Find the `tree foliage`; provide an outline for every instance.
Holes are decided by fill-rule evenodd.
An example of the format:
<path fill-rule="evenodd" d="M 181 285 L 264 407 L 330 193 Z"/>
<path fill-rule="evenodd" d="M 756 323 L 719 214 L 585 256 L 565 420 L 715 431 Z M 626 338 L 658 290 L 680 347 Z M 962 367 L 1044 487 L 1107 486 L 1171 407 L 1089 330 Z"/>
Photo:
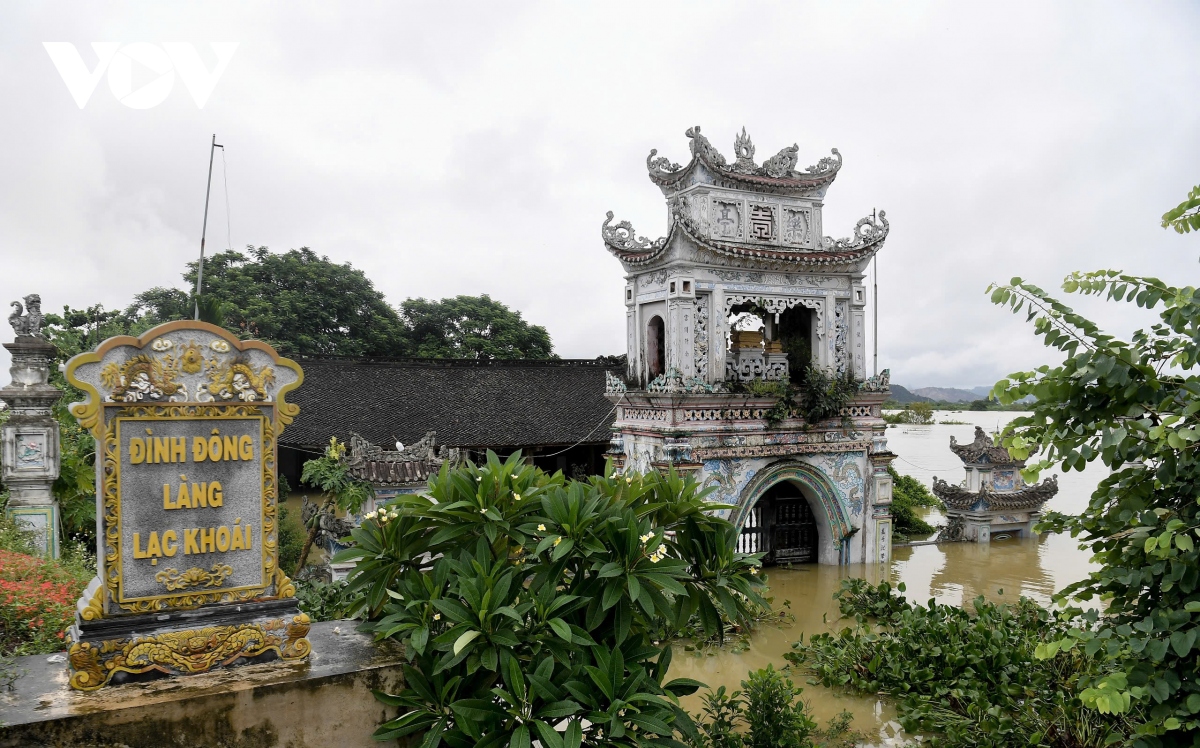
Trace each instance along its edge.
<path fill-rule="evenodd" d="M 227 328 L 242 337 L 266 340 L 286 355 L 319 355 L 494 359 L 556 359 L 550 337 L 544 327 L 529 324 L 520 314 L 488 296 L 461 296 L 435 301 L 420 298 L 403 301 L 400 312 L 390 306 L 364 273 L 347 263 L 339 264 L 304 247 L 277 255 L 264 247 L 247 247 L 245 252 L 228 250 L 205 259 L 204 286 L 198 306 L 201 320 Z M 47 315 L 52 337 L 64 360 L 118 334 L 136 335 L 164 322 L 193 318 L 197 306 L 192 294 L 175 288 L 155 287 L 139 294 L 126 309 L 106 310 L 100 304 L 84 309 L 65 308 L 62 315 Z M 196 263 L 191 261 L 182 277 L 192 287 L 196 281 Z"/>
<path fill-rule="evenodd" d="M 1196 186 L 1189 192 L 1186 200 L 1163 215 L 1162 220 L 1162 228 L 1171 228 L 1181 234 L 1190 232 L 1194 230 L 1200 230 L 1200 186 Z"/>
<path fill-rule="evenodd" d="M 940 507 L 941 503 L 926 487 L 913 477 L 899 473 L 889 465 L 888 471 L 893 480 L 893 493 L 891 509 L 894 526 L 894 532 L 898 539 L 904 539 L 913 535 L 925 535 L 933 533 L 935 528 L 923 519 L 917 512 L 917 508 L 929 508 Z"/>
<path fill-rule="evenodd" d="M 430 481 L 428 495 L 403 496 L 367 518 L 352 534 L 355 545 L 334 557 L 336 561 L 354 560 L 347 593 L 362 593 L 368 631 L 403 642 L 409 662 L 405 691 L 379 697 L 400 710 L 375 733 L 382 740 L 425 732 L 423 746 L 530 746 L 535 739 L 548 748 L 588 746 L 683 746 L 676 736 L 696 740 L 695 726 L 676 700 L 701 685 L 685 679 L 666 681 L 672 647 L 662 643 L 697 620 L 706 635 L 720 637 L 730 621 L 746 625 L 764 605 L 757 556 L 736 553 L 737 528 L 715 516 L 695 482 L 675 475 L 624 476 L 609 474 L 582 482 L 547 474 L 523 462 L 518 452 L 503 463 L 490 451 L 485 465 L 446 466 Z"/>
<path fill-rule="evenodd" d="M 1104 614 L 1090 613 L 1093 625 L 1082 627 L 1041 652 L 1046 657 L 1083 648 L 1088 654 L 1103 653 L 1118 665 L 1116 672 L 1082 683 L 1084 702 L 1101 712 L 1139 713 L 1135 742 L 1144 746 L 1200 745 L 1200 558 L 1195 542 L 1200 535 L 1200 371 L 1200 301 L 1193 287 L 1172 287 L 1160 280 L 1107 271 L 1071 274 L 1062 285 L 1065 292 L 1103 297 L 1157 312 L 1158 321 L 1125 341 L 1109 334 L 1038 287 L 1017 278 L 991 290 L 993 302 L 1026 314 L 1044 343 L 1066 355 L 1061 364 L 1014 374 L 998 383 L 992 394 L 1006 404 L 1033 394 L 1032 415 L 1017 418 L 1005 429 L 1003 442 L 1017 458 L 1036 457 L 1023 474 L 1028 482 L 1049 466 L 1078 471 L 1097 459 L 1110 469 L 1080 516 L 1048 515 L 1044 527 L 1081 538 L 1092 550 L 1100 569 L 1062 591 L 1062 596 L 1104 601 Z"/>
<path fill-rule="evenodd" d="M 540 359 L 555 358 L 550 337 L 545 327 L 528 324 L 519 313 L 485 295 L 479 297 L 461 296 L 435 301 L 420 298 L 404 300 L 400 308 L 405 328 L 409 355 L 433 358 L 502 359 Z"/>
<path fill-rule="evenodd" d="M 231 250 L 215 254 L 205 260 L 203 297 L 219 301 L 224 325 L 245 337 L 263 339 L 287 354 L 376 356 L 403 355 L 404 338 L 399 316 L 363 272 L 346 263 L 338 264 L 306 247 L 276 254 L 263 247 L 248 247 L 245 253 Z M 190 285 L 195 283 L 196 263 L 189 263 L 184 278 Z M 168 307 L 155 309 L 156 316 L 176 309 L 177 299 L 167 298 Z"/>

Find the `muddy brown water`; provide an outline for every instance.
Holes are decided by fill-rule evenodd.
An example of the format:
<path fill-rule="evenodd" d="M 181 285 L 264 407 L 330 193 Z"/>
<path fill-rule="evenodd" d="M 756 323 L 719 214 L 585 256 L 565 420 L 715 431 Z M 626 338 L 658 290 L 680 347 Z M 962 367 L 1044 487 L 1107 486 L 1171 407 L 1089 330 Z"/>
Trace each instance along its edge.
<path fill-rule="evenodd" d="M 676 651 L 670 676 L 695 678 L 714 688 L 737 689 L 750 670 L 787 664 L 783 656 L 800 637 L 842 628 L 833 596 L 843 579 L 852 577 L 906 584 L 906 597 L 921 604 L 932 598 L 944 604 L 963 605 L 980 595 L 993 600 L 1016 600 L 1021 594 L 1047 605 L 1056 591 L 1088 574 L 1091 555 L 1067 535 L 1045 535 L 1028 538 L 995 539 L 989 544 L 962 543 L 895 548 L 891 565 L 805 566 L 769 569 L 768 580 L 776 608 L 794 616 L 794 623 L 779 626 L 761 625 L 749 638 L 747 650 L 736 645 L 704 652 Z M 960 461 L 948 448 L 951 435 L 960 442 L 971 442 L 976 424 L 991 433 L 1020 413 L 937 411 L 934 426 L 892 426 L 887 431 L 889 447 L 898 457 L 893 467 L 931 486 L 934 475 L 955 484 L 966 477 Z M 882 698 L 850 694 L 807 683 L 808 675 L 793 673 L 793 679 L 805 686 L 804 696 L 814 716 L 823 723 L 843 710 L 854 714 L 854 728 L 867 735 L 871 744 L 885 745 L 903 741 L 890 706 Z M 1082 473 L 1051 471 L 1059 476 L 1060 491 L 1046 507 L 1065 513 L 1080 513 L 1106 469 L 1095 463 Z M 688 711 L 700 711 L 700 693 L 684 699 Z M 933 525 L 943 521 L 940 512 L 929 510 L 926 519 Z"/>

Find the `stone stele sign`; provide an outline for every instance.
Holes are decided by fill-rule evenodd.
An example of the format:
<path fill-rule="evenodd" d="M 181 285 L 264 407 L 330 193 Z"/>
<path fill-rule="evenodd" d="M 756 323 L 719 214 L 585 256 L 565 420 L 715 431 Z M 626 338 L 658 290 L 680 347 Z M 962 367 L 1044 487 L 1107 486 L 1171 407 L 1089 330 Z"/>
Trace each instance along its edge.
<path fill-rule="evenodd" d="M 284 398 L 303 381 L 300 367 L 260 341 L 242 341 L 221 328 L 202 322 L 182 321 L 161 325 L 138 337 L 111 337 L 94 351 L 73 357 L 65 369 L 68 380 L 87 395 L 70 410 L 97 440 L 98 575 L 79 602 L 68 655 L 72 687 L 85 690 L 154 676 L 199 673 L 219 667 L 279 658 L 292 661 L 308 656 L 308 618 L 295 607 L 294 587 L 278 564 L 276 439 L 300 410 Z"/>

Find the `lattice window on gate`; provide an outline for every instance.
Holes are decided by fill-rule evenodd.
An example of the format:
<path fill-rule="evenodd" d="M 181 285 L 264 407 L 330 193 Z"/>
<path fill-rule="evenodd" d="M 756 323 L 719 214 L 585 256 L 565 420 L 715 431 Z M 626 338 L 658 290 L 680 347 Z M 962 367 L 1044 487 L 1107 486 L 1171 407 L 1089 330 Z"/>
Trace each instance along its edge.
<path fill-rule="evenodd" d="M 738 539 L 737 548 L 737 553 L 758 553 L 765 550 L 764 546 L 765 532 L 763 517 L 763 506 L 757 503 L 749 512 Z"/>

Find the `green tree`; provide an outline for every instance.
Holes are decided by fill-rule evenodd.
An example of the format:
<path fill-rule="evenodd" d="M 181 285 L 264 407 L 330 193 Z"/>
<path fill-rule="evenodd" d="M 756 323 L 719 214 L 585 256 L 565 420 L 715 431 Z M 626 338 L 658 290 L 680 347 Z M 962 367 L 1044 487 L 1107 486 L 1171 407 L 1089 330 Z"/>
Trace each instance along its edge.
<path fill-rule="evenodd" d="M 193 298 L 191 294 L 175 288 L 154 287 L 135 296 L 134 302 L 126 311 L 127 316 L 147 319 L 155 325 L 165 322 L 184 319 L 192 319 L 194 315 L 194 307 Z"/>
<path fill-rule="evenodd" d="M 363 272 L 346 263 L 337 264 L 305 247 L 280 254 L 271 253 L 267 247 L 248 247 L 245 253 L 231 250 L 212 255 L 205 262 L 201 305 L 213 319 L 223 319 L 224 326 L 244 337 L 265 340 L 287 355 L 313 355 L 394 356 L 407 354 L 404 332 L 398 315 Z M 183 311 L 180 295 L 153 288 L 138 298 L 156 315 L 185 313 L 182 318 L 192 318 L 190 302 Z M 195 283 L 196 263 L 192 262 L 183 277 L 190 285 Z"/>
<path fill-rule="evenodd" d="M 893 479 L 893 495 L 891 511 L 894 523 L 894 531 L 898 539 L 904 539 L 913 535 L 925 535 L 933 533 L 935 528 L 923 519 L 916 511 L 917 507 L 926 508 L 938 507 L 942 504 L 927 488 L 913 477 L 901 474 L 889 465 L 888 471 Z"/>
<path fill-rule="evenodd" d="M 479 297 L 461 296 L 435 301 L 420 298 L 407 300 L 400 306 L 411 356 L 435 358 L 504 359 L 539 359 L 556 358 L 548 332 L 544 327 L 530 324 L 523 319 L 520 312 L 511 310 L 502 303 L 484 295 Z"/>
<path fill-rule="evenodd" d="M 907 423 L 924 425 L 933 423 L 934 417 L 934 409 L 932 403 L 925 401 L 920 401 L 907 404 L 903 417 L 903 422 Z"/>
<path fill-rule="evenodd" d="M 1074 630 L 1070 636 L 1039 649 L 1044 658 L 1079 647 L 1089 654 L 1106 653 L 1118 667 L 1116 673 L 1082 681 L 1082 701 L 1103 713 L 1140 713 L 1134 742 L 1141 746 L 1200 745 L 1200 562 L 1195 540 L 1200 533 L 1200 325 L 1200 301 L 1193 287 L 1171 287 L 1160 280 L 1107 271 L 1071 274 L 1062 285 L 1065 292 L 1101 296 L 1157 312 L 1158 321 L 1148 329 L 1138 329 L 1128 341 L 1112 336 L 1041 289 L 1018 278 L 990 289 L 993 302 L 1027 314 L 1045 344 L 1066 354 L 1063 363 L 1014 374 L 996 384 L 992 395 L 1007 404 L 1033 394 L 1032 415 L 1015 419 L 1004 431 L 1003 441 L 1017 458 L 1037 457 L 1023 473 L 1027 481 L 1035 481 L 1039 472 L 1058 464 L 1063 471 L 1080 470 L 1097 459 L 1112 471 L 1097 487 L 1087 508 L 1078 516 L 1047 514 L 1044 529 L 1069 532 L 1089 546 L 1100 569 L 1062 591 L 1061 596 L 1105 601 L 1104 613 L 1090 612 L 1092 625 Z"/>

